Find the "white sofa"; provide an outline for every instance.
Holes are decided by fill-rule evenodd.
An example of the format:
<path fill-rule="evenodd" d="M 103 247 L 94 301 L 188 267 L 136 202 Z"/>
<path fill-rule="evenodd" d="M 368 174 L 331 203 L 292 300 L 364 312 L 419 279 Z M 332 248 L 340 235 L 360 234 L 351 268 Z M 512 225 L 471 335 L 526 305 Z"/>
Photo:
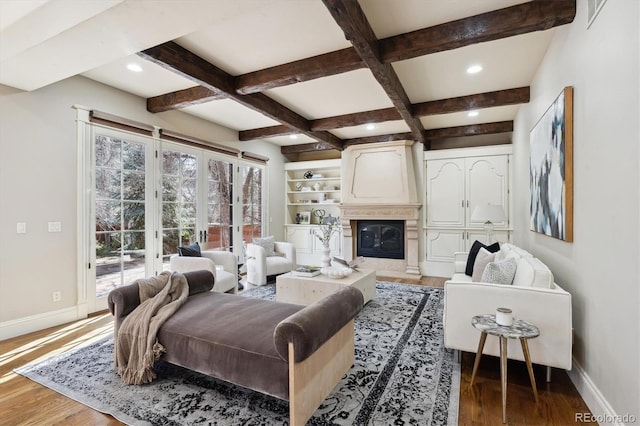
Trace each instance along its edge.
<path fill-rule="evenodd" d="M 476 353 L 481 333 L 471 325 L 471 318 L 476 315 L 494 313 L 498 307 L 512 308 L 514 317 L 533 323 L 540 329 L 540 336 L 528 341 L 532 363 L 570 370 L 572 365 L 572 314 L 571 295 L 555 283 L 551 271 L 539 260 L 526 251 L 508 243 L 503 243 L 496 255 L 496 260 L 512 257 L 516 259 L 517 267 L 512 285 L 472 282 L 472 278 L 465 274 L 468 253 L 456 253 L 454 259 L 454 273 L 451 279 L 445 282 L 444 331 L 444 343 L 447 348 Z M 524 360 L 520 342 L 516 339 L 509 339 L 508 348 L 508 359 Z M 482 354 L 500 356 L 498 338 L 488 337 Z"/>
<path fill-rule="evenodd" d="M 275 255 L 271 256 L 267 256 L 264 247 L 252 243 L 247 245 L 246 253 L 247 283 L 254 285 L 265 285 L 267 282 L 267 276 L 283 274 L 290 271 L 296 267 L 296 250 L 293 244 L 285 242 L 274 242 L 274 247 Z"/>
<path fill-rule="evenodd" d="M 232 253 L 227 251 L 211 250 L 201 250 L 202 257 L 172 255 L 170 258 L 170 270 L 182 273 L 198 270 L 210 270 L 214 275 L 215 279 L 212 291 L 217 292 L 228 292 L 237 293 L 238 287 L 238 265 L 236 256 Z M 221 270 L 215 266 L 222 266 Z"/>

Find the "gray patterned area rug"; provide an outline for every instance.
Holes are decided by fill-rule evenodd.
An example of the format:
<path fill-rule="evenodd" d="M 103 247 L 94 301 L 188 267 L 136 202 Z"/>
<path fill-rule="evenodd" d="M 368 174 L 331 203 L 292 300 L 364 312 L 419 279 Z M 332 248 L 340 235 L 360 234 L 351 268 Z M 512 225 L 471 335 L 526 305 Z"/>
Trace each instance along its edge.
<path fill-rule="evenodd" d="M 356 361 L 354 366 L 338 384 L 309 421 L 308 425 L 448 425 L 457 424 L 460 377 L 459 368 L 452 351 L 444 348 L 442 327 L 443 289 L 383 282 L 376 282 L 376 297 L 366 305 L 355 319 L 355 335 Z M 149 385 L 129 386 L 122 384 L 113 367 L 113 339 L 109 337 L 81 349 L 20 368 L 16 372 L 96 410 L 110 414 L 122 422 L 132 425 L 288 425 L 288 402 L 280 400 L 166 363 L 157 363 L 158 378 Z M 275 285 L 269 285 L 244 292 L 243 296 L 274 299 Z"/>

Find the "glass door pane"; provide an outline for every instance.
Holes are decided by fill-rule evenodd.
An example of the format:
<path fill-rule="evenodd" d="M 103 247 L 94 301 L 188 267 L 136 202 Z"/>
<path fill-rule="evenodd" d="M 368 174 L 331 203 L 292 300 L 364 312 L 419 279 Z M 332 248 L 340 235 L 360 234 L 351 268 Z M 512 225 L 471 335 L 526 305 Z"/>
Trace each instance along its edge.
<path fill-rule="evenodd" d="M 241 166 L 242 176 L 242 236 L 243 240 L 250 242 L 253 238 L 262 236 L 262 218 L 263 214 L 262 197 L 262 183 L 263 171 L 261 167 L 246 165 Z"/>
<path fill-rule="evenodd" d="M 96 265 L 95 294 L 96 298 L 105 297 L 112 289 L 146 276 L 146 259 L 148 255 L 146 244 L 147 232 L 146 227 L 147 190 L 145 170 L 147 158 L 145 142 L 138 142 L 99 133 L 95 138 L 95 258 Z"/>
<path fill-rule="evenodd" d="M 177 253 L 177 247 L 194 243 L 198 241 L 196 228 L 197 222 L 198 157 L 194 154 L 170 150 L 163 150 L 161 167 L 162 173 L 162 250 L 163 266 L 166 270 L 171 255 Z"/>
<path fill-rule="evenodd" d="M 228 251 L 233 251 L 234 240 L 233 235 L 233 163 L 228 161 L 208 157 L 207 161 L 208 173 L 206 178 L 207 182 L 207 204 L 206 247 L 210 249 L 216 249 Z"/>

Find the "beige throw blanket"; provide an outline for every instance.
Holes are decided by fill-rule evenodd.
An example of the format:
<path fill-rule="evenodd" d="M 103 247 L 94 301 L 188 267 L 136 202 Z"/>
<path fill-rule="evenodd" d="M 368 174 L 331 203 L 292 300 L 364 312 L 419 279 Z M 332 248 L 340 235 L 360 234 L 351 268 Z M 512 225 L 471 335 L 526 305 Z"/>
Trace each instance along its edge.
<path fill-rule="evenodd" d="M 123 382 L 127 384 L 141 384 L 151 382 L 156 376 L 153 370 L 153 365 L 164 351 L 164 347 L 157 341 L 157 334 L 161 325 L 187 301 L 189 290 L 187 280 L 183 274 L 165 271 L 155 277 L 138 280 L 141 304 L 124 319 L 118 332 L 115 357 L 116 366 Z"/>

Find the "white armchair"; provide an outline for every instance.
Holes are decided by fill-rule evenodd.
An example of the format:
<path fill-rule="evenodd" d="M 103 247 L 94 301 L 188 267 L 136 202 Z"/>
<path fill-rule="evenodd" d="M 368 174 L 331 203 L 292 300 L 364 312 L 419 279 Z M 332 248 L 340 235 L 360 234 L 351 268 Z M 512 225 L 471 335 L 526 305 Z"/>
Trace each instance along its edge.
<path fill-rule="evenodd" d="M 198 270 L 210 270 L 214 275 L 215 279 L 212 291 L 219 292 L 230 292 L 237 293 L 238 287 L 238 266 L 236 256 L 232 253 L 227 251 L 211 250 L 202 250 L 202 257 L 197 257 L 173 255 L 170 259 L 170 270 L 183 273 Z M 221 270 L 215 266 L 222 266 Z"/>
<path fill-rule="evenodd" d="M 263 247 L 255 244 L 247 244 L 246 255 L 247 283 L 254 285 L 265 285 L 267 282 L 267 276 L 282 274 L 290 271 L 296 267 L 296 254 L 294 245 L 286 242 L 275 242 L 274 245 L 275 256 L 267 256 Z"/>

